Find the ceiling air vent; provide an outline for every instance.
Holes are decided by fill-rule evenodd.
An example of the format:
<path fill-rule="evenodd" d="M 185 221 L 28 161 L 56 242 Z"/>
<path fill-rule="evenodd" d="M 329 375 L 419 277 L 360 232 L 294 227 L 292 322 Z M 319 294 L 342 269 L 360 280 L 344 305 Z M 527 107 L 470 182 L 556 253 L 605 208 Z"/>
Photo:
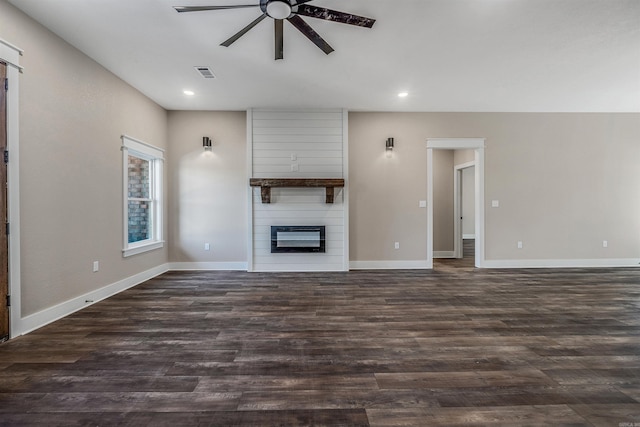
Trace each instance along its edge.
<path fill-rule="evenodd" d="M 194 67 L 199 74 L 204 78 L 209 79 L 213 79 L 216 77 L 215 76 L 209 67 L 203 66 L 198 66 Z"/>

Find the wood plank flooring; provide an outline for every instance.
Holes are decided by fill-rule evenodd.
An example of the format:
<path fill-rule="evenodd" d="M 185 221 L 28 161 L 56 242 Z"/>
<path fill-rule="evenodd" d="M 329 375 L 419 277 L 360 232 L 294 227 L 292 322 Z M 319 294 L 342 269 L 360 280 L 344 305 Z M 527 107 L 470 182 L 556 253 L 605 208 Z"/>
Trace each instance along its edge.
<path fill-rule="evenodd" d="M 640 269 L 478 270 L 468 267 L 456 268 L 449 259 L 431 271 L 356 271 L 345 273 L 170 272 L 34 332 L 0 345 L 0 426 L 30 425 L 229 426 L 420 426 L 493 425 L 640 426 Z"/>

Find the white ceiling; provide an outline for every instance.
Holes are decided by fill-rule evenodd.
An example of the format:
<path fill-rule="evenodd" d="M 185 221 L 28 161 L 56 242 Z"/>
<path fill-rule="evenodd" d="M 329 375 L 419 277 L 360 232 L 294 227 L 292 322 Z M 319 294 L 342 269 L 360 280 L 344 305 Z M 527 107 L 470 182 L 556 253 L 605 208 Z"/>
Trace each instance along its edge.
<path fill-rule="evenodd" d="M 265 20 L 229 48 L 218 45 L 261 14 L 259 8 L 187 13 L 178 14 L 171 6 L 192 5 L 259 4 L 257 0 L 8 0 L 168 110 L 242 110 L 253 107 L 344 108 L 367 111 L 640 112 L 640 0 L 316 0 L 311 4 L 378 19 L 372 30 L 309 18 L 304 18 L 336 51 L 327 56 L 291 25 L 285 22 L 284 60 L 275 62 L 272 19 Z M 209 65 L 217 79 L 205 80 L 192 67 Z M 187 98 L 182 92 L 191 88 L 197 95 Z M 402 90 L 411 94 L 402 100 L 396 96 Z"/>

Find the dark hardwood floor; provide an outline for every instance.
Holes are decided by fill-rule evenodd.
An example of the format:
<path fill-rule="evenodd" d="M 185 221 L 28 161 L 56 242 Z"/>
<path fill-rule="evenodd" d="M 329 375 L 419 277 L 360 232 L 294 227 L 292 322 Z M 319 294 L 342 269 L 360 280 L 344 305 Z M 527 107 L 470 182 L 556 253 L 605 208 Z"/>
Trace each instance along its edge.
<path fill-rule="evenodd" d="M 0 345 L 0 425 L 261 426 L 311 425 L 374 426 L 503 425 L 640 426 L 640 269 L 480 270 L 446 261 L 431 271 L 356 271 L 345 273 L 170 272 L 34 332 Z"/>
<path fill-rule="evenodd" d="M 459 272 L 467 272 L 475 269 L 475 239 L 463 239 L 463 258 L 459 259 L 449 259 L 445 258 L 439 259 L 434 259 L 434 269 L 440 271 L 448 271 L 452 273 Z"/>

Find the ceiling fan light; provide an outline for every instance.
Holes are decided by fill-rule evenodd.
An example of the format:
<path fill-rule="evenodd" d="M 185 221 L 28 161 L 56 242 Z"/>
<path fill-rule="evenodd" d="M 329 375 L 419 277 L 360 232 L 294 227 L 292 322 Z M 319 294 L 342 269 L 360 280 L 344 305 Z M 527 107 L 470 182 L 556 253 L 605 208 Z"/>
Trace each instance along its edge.
<path fill-rule="evenodd" d="M 276 19 L 285 19 L 290 16 L 292 11 L 291 7 L 287 2 L 279 0 L 272 0 L 267 3 L 266 9 L 267 13 L 271 18 Z"/>

